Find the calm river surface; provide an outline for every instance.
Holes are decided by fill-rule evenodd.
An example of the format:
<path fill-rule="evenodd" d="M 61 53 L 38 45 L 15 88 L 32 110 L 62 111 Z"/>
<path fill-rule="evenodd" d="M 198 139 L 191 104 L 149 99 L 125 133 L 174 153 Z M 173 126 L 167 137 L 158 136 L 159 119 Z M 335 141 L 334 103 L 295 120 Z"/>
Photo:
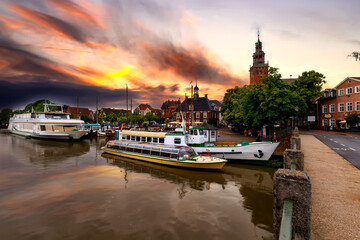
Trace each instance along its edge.
<path fill-rule="evenodd" d="M 228 164 L 219 172 L 204 172 L 166 167 L 102 154 L 100 149 L 105 143 L 105 139 L 85 139 L 80 142 L 63 142 L 29 139 L 0 131 L 0 239 L 6 240 L 17 239 L 133 239 L 272 239 L 273 175 L 276 169 L 238 164 Z"/>

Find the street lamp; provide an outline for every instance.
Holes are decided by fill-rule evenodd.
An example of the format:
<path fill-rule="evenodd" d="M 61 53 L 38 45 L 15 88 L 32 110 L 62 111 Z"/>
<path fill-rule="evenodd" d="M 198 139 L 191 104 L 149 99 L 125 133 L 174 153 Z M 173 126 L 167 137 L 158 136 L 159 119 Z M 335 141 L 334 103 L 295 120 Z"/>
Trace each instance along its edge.
<path fill-rule="evenodd" d="M 298 113 L 299 107 L 297 106 L 295 106 L 296 118 L 294 119 L 296 119 L 295 123 L 295 127 L 299 126 L 298 125 Z"/>

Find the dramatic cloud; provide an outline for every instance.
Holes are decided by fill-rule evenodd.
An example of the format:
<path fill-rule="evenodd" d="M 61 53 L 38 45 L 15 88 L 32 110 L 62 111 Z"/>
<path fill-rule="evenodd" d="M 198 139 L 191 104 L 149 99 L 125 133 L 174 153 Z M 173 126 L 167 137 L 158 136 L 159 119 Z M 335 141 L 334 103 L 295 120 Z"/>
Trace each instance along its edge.
<path fill-rule="evenodd" d="M 95 96 L 100 95 L 104 106 L 123 106 L 125 86 L 129 86 L 134 104 L 149 103 L 158 108 L 164 100 L 183 98 L 185 92 L 189 92 L 190 82 L 198 82 L 200 89 L 214 89 L 207 93 L 212 97 L 221 100 L 226 89 L 239 85 L 243 85 L 244 81 L 227 70 L 228 66 L 212 56 L 198 41 L 187 42 L 175 37 L 177 33 L 184 31 L 188 34 L 193 22 L 199 21 L 198 17 L 187 11 L 171 7 L 165 3 L 160 6 L 154 1 L 123 1 L 105 0 L 101 2 L 60 0 L 40 0 L 32 2 L 18 0 L 13 2 L 0 1 L 4 8 L 0 13 L 0 55 L 0 73 L 2 92 L 0 107 L 26 105 L 30 99 L 49 98 L 70 104 L 71 100 L 79 96 L 85 106 L 93 106 Z M 19 94 L 16 99 L 10 92 L 16 90 Z"/>

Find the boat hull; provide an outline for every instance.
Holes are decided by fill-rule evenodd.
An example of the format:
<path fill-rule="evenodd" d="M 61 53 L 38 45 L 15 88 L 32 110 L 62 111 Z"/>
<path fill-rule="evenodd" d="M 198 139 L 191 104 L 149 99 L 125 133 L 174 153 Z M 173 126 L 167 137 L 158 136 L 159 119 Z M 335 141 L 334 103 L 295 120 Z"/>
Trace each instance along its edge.
<path fill-rule="evenodd" d="M 39 132 L 31 132 L 21 131 L 14 129 L 10 131 L 14 134 L 15 134 L 27 137 L 37 138 L 40 139 L 45 139 L 64 140 L 79 140 L 88 132 L 84 130 L 74 131 L 54 132 L 45 132 L 47 131 Z"/>
<path fill-rule="evenodd" d="M 210 153 L 213 157 L 224 158 L 228 160 L 248 160 L 265 161 L 269 160 L 275 150 L 279 144 L 279 142 L 254 142 L 244 146 L 241 146 L 241 144 L 233 146 L 216 146 L 198 147 L 192 146 L 195 151 L 199 154 L 206 154 Z"/>
<path fill-rule="evenodd" d="M 158 157 L 154 157 L 146 155 L 129 152 L 107 148 L 103 148 L 102 150 L 106 153 L 118 156 L 130 158 L 138 160 L 143 161 L 159 164 L 170 166 L 186 168 L 199 169 L 218 170 L 222 169 L 226 162 L 206 163 L 200 163 L 188 161 L 181 161 L 171 160 L 164 158 Z"/>

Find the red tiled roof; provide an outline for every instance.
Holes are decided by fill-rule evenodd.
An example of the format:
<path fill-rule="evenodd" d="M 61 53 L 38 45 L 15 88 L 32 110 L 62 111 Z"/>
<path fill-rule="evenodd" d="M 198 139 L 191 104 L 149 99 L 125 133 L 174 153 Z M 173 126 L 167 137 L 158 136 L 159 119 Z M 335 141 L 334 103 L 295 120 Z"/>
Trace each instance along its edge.
<path fill-rule="evenodd" d="M 146 104 L 140 104 L 137 108 L 141 111 L 143 111 L 147 109 L 148 107 L 151 111 L 155 111 L 154 110 L 150 105 Z"/>

